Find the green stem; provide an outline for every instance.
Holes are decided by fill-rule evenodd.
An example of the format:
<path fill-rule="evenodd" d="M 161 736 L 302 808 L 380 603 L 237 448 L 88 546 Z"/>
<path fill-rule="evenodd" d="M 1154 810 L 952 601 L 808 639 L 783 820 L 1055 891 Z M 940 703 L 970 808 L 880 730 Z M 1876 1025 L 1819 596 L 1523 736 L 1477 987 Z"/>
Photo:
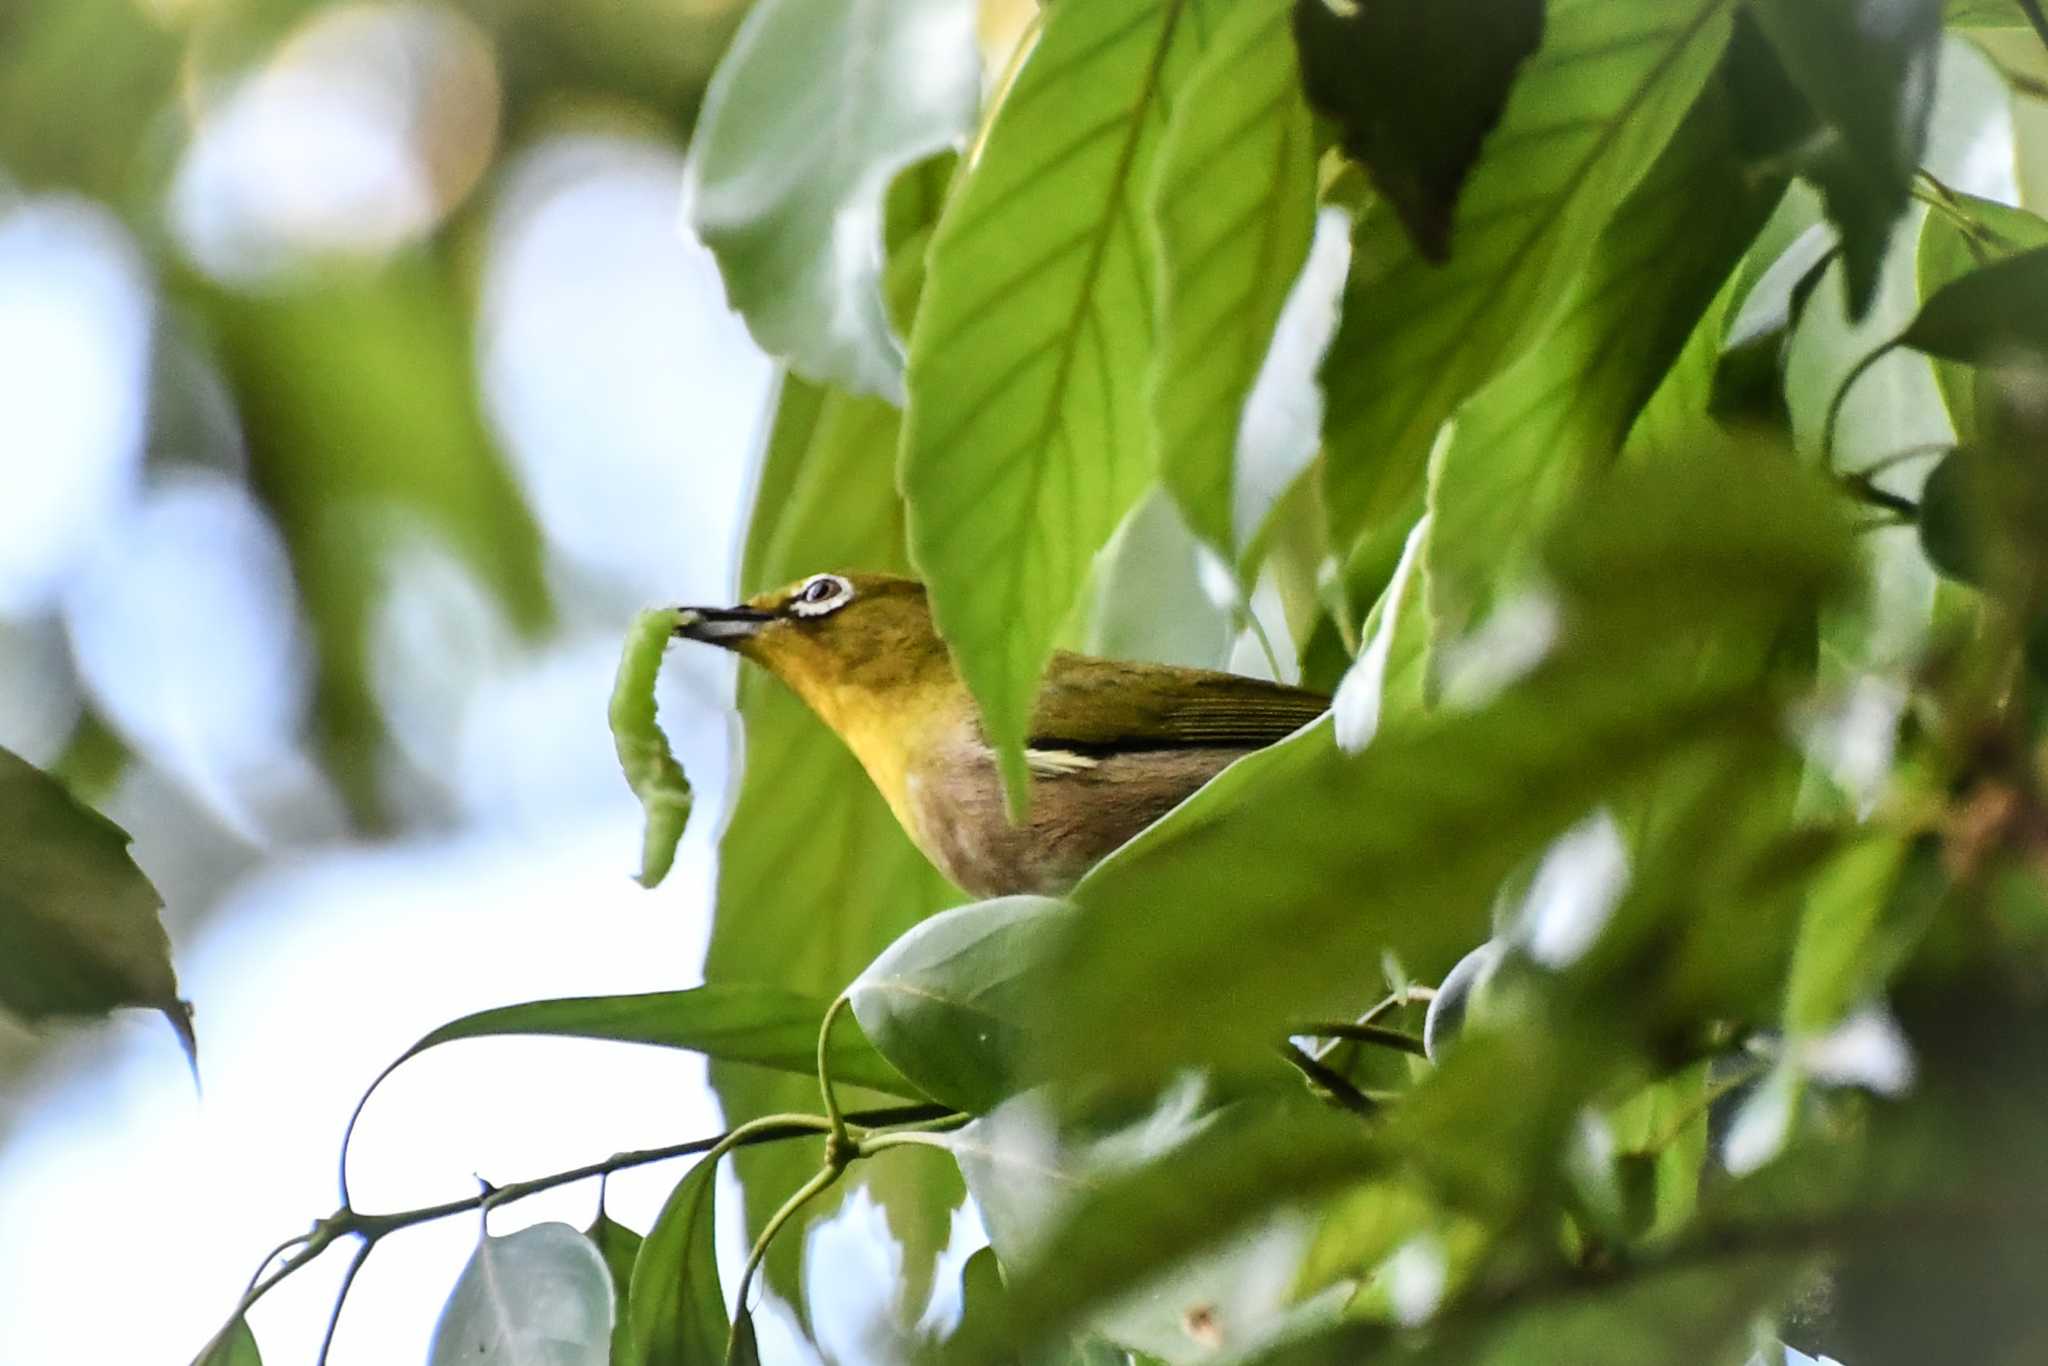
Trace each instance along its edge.
<path fill-rule="evenodd" d="M 326 1366 L 331 1347 L 342 1311 L 354 1281 L 375 1245 L 375 1240 L 365 1238 L 348 1265 L 338 1290 L 335 1302 L 329 1316 L 316 1358 L 316 1366 Z"/>
<path fill-rule="evenodd" d="M 946 1140 L 946 1134 L 968 1122 L 969 1116 L 958 1115 L 943 1121 L 935 1121 L 929 1126 L 910 1127 L 865 1136 L 857 1143 L 857 1155 L 863 1157 L 895 1147 L 920 1146 L 951 1152 L 953 1147 Z M 946 1125 L 945 1129 L 937 1128 L 940 1124 Z"/>
<path fill-rule="evenodd" d="M 1414 1034 L 1374 1024 L 1332 1021 L 1311 1023 L 1289 1030 L 1291 1034 L 1322 1038 L 1341 1039 L 1377 1045 L 1421 1057 L 1428 1057 L 1423 1040 Z"/>
<path fill-rule="evenodd" d="M 1366 1095 L 1339 1073 L 1290 1042 L 1280 1044 L 1278 1050 L 1282 1059 L 1301 1072 L 1310 1084 L 1311 1088 L 1341 1107 L 1359 1115 L 1373 1115 L 1379 1110 L 1379 1103 Z"/>
<path fill-rule="evenodd" d="M 1821 435 L 1821 456 L 1824 467 L 1834 469 L 1834 451 L 1835 437 L 1841 412 L 1851 388 L 1874 364 L 1900 345 L 1898 337 L 1880 346 L 1860 359 L 1845 377 L 1830 400 L 1824 420 Z"/>
<path fill-rule="evenodd" d="M 729 1331 L 725 1361 L 731 1366 L 738 1338 L 738 1326 L 746 1314 L 746 1304 L 752 1281 L 775 1238 L 786 1224 L 810 1201 L 836 1183 L 845 1171 L 846 1161 L 831 1162 L 820 1169 L 783 1204 L 768 1221 L 754 1244 L 744 1268 L 735 1299 L 733 1326 Z"/>
<path fill-rule="evenodd" d="M 520 1199 L 578 1181 L 684 1156 L 725 1153 L 731 1149 L 830 1132 L 829 1120 L 815 1115 L 774 1115 L 744 1124 L 721 1134 L 654 1149 L 626 1151 L 593 1163 L 487 1191 L 459 1200 L 380 1215 L 362 1215 L 346 1205 L 315 1225 L 311 1233 L 284 1241 L 266 1257 L 227 1321 L 243 1316 L 275 1286 L 322 1255 L 332 1244 L 349 1235 L 362 1236 L 369 1245 L 403 1228 Z M 933 1122 L 957 1117 L 957 1112 L 938 1104 L 886 1107 L 844 1115 L 845 1123 L 867 1127 Z M 283 1249 L 298 1244 L 300 1248 L 266 1277 L 262 1271 Z"/>
<path fill-rule="evenodd" d="M 2044 15 L 2043 10 L 2038 0 L 2016 0 L 2044 47 L 2048 47 L 2048 15 Z"/>
<path fill-rule="evenodd" d="M 829 1124 L 829 1144 L 836 1149 L 844 1149 L 848 1142 L 847 1126 L 837 1101 L 830 1071 L 829 1054 L 829 1041 L 832 1028 L 841 1011 L 850 1004 L 849 998 L 842 993 L 829 1006 L 822 1021 L 817 1046 L 817 1072 L 824 1110 Z"/>

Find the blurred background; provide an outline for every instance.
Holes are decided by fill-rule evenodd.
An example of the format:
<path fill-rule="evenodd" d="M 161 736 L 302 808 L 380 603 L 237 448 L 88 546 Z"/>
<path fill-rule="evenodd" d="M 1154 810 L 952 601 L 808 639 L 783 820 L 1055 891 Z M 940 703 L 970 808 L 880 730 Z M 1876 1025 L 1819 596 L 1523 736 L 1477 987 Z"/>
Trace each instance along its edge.
<path fill-rule="evenodd" d="M 158 1016 L 32 1034 L 0 1020 L 0 1363 L 186 1363 L 228 1312 L 264 1250 L 335 1207 L 335 1153 L 350 1106 L 380 1067 L 431 1026 L 481 1006 L 537 997 L 686 987 L 699 979 L 731 727 L 729 662 L 712 651 L 675 651 L 659 694 L 664 723 L 700 796 L 678 871 L 655 893 L 636 887 L 640 815 L 615 766 L 604 710 L 624 625 L 646 604 L 727 599 L 772 371 L 725 303 L 711 257 L 680 231 L 683 153 L 706 79 L 738 17 L 737 0 L 476 0 L 472 3 L 313 3 L 309 0 L 10 0 L 0 7 L 0 744 L 60 773 L 134 835 L 136 859 L 162 892 L 182 990 L 197 1010 L 199 1087 Z M 365 1117 L 351 1169 L 359 1208 L 411 1206 L 719 1127 L 699 1062 L 678 1054 L 592 1043 L 484 1041 L 435 1052 L 394 1077 Z M 334 1362 L 417 1361 L 477 1229 L 464 1218 L 395 1236 L 366 1267 L 335 1340 Z M 820 1292 L 818 1331 L 852 1361 L 890 1283 L 887 1246 L 865 1236 L 860 1204 L 842 1216 L 848 1273 Z M 273 1293 L 251 1317 L 270 1361 L 310 1361 L 342 1270 L 339 1254 Z M 614 1215 L 645 1229 L 678 1168 L 624 1173 L 609 1190 Z M 588 1183 L 501 1212 L 497 1232 L 547 1217 L 587 1225 L 598 1197 Z M 769 1323 L 763 1346 L 787 1359 L 791 1344 Z"/>

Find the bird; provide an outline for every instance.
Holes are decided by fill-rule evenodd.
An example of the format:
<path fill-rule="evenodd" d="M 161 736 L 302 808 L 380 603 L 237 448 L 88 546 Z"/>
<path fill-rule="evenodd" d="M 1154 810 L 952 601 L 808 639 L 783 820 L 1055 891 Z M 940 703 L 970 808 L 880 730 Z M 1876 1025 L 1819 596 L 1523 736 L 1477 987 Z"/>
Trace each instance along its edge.
<path fill-rule="evenodd" d="M 923 583 L 894 574 L 822 572 L 731 606 L 679 608 L 674 634 L 734 651 L 786 684 L 852 751 L 912 842 L 953 883 L 977 897 L 1063 894 L 1100 860 L 1174 807 L 1237 758 L 1276 742 L 1319 718 L 1331 704 L 1321 693 L 1225 672 L 1055 652 L 1044 674 L 1032 713 L 1026 756 L 1034 782 L 1028 812 L 1012 824 L 994 751 L 982 728 L 978 708 L 935 626 Z"/>

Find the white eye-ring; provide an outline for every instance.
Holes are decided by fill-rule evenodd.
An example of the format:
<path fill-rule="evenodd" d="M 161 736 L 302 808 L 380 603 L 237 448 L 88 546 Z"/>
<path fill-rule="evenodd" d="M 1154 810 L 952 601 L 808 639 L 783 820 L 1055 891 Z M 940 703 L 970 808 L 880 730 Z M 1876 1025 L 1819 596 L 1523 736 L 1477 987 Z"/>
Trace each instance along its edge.
<path fill-rule="evenodd" d="M 810 618 L 823 616 L 845 605 L 854 595 L 853 585 L 846 578 L 831 574 L 818 574 L 809 579 L 791 596 L 787 609 L 796 616 Z"/>

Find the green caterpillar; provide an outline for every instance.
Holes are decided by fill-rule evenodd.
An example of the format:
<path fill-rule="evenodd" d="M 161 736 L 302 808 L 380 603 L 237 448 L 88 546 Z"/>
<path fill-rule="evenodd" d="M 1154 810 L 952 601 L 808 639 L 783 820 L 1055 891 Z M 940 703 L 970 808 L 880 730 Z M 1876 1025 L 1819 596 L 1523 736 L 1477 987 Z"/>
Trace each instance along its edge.
<path fill-rule="evenodd" d="M 609 722 L 623 774 L 642 806 L 645 816 L 640 884 L 652 889 L 669 873 L 692 806 L 692 791 L 656 719 L 654 686 L 666 645 L 690 614 L 673 608 L 640 612 L 627 635 L 609 705 Z"/>

